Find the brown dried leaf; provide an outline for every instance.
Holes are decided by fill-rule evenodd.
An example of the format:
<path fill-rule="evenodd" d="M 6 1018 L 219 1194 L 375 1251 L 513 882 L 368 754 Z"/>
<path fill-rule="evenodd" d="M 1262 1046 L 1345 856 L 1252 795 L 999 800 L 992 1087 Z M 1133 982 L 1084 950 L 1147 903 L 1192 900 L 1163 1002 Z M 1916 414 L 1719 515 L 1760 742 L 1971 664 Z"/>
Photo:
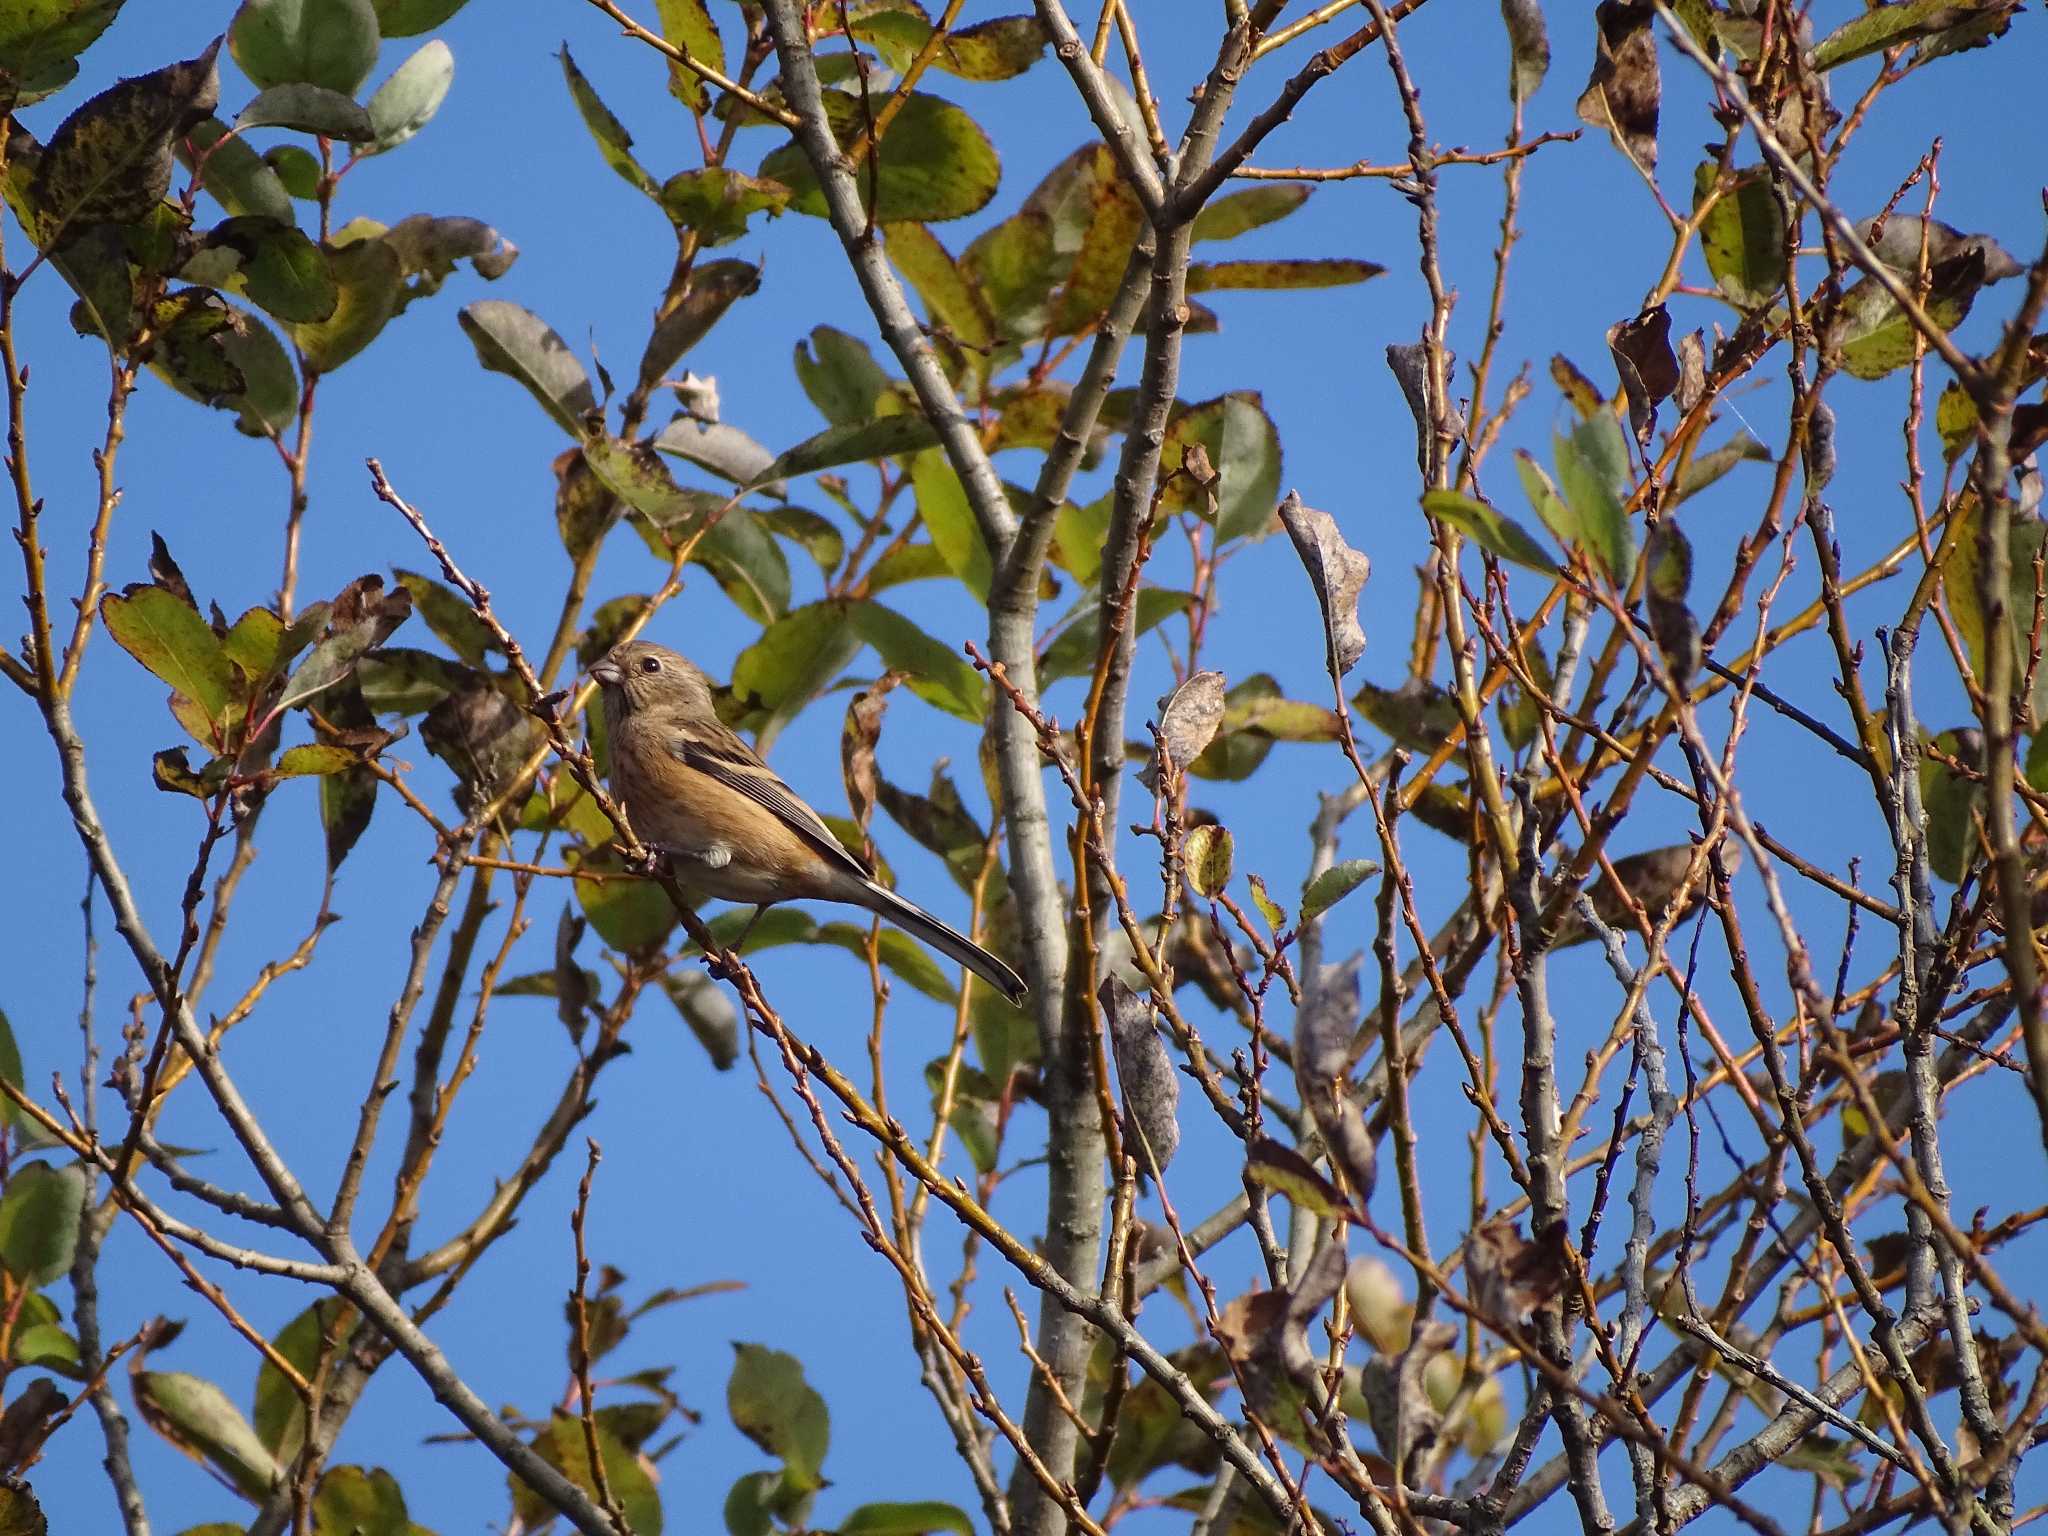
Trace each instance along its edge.
<path fill-rule="evenodd" d="M 1297 493 L 1289 492 L 1278 511 L 1316 590 L 1323 613 L 1327 645 L 1327 662 L 1333 678 L 1340 678 L 1357 662 L 1367 644 L 1358 616 L 1358 599 L 1371 570 L 1369 559 L 1346 543 L 1332 515 L 1303 505 Z"/>
<path fill-rule="evenodd" d="M 1251 1293 L 1234 1299 L 1222 1311 L 1218 1333 L 1231 1359 L 1240 1369 L 1253 1409 L 1266 1412 L 1280 1399 L 1287 1383 L 1312 1391 L 1321 1364 L 1308 1342 L 1307 1326 L 1337 1292 L 1343 1281 L 1346 1264 L 1341 1236 L 1326 1240 L 1291 1288 Z"/>
<path fill-rule="evenodd" d="M 909 675 L 893 669 L 885 673 L 874 685 L 857 693 L 849 703 L 842 730 L 841 745 L 842 770 L 855 822 L 865 835 L 870 826 L 879 790 L 875 756 L 888 694 Z"/>
<path fill-rule="evenodd" d="M 1463 1247 L 1472 1296 L 1483 1319 L 1519 1325 L 1532 1312 L 1561 1293 L 1566 1280 L 1565 1255 L 1566 1230 L 1562 1222 L 1552 1227 L 1543 1239 L 1533 1242 L 1522 1236 L 1511 1217 L 1497 1217 L 1471 1230 Z"/>
<path fill-rule="evenodd" d="M 1195 673 L 1157 702 L 1160 710 L 1160 745 L 1175 766 L 1183 768 L 1198 758 L 1216 736 L 1225 712 L 1225 680 L 1221 672 L 1206 670 Z"/>
<path fill-rule="evenodd" d="M 1359 955 L 1341 964 L 1325 966 L 1308 982 L 1297 1018 L 1294 1044 L 1297 1085 L 1304 1104 L 1325 1141 L 1334 1164 L 1341 1169 L 1355 1201 L 1362 1205 L 1371 1196 L 1376 1180 L 1376 1155 L 1373 1140 L 1349 1086 L 1352 1039 L 1359 1016 Z"/>
<path fill-rule="evenodd" d="M 1594 66 L 1588 84 L 1577 104 L 1578 116 L 1589 125 L 1608 130 L 1618 146 L 1646 171 L 1655 169 L 1661 86 L 1653 26 L 1655 11 L 1649 0 L 1601 0 L 1596 13 L 1600 29 Z"/>
<path fill-rule="evenodd" d="M 1647 448 L 1654 428 L 1656 407 L 1677 390 L 1681 376 L 1678 362 L 1669 342 L 1670 320 L 1666 306 L 1660 304 L 1610 328 L 1606 336 L 1627 402 L 1631 428 L 1638 444 Z"/>
<path fill-rule="evenodd" d="M 1164 1172 L 1178 1148 L 1179 1079 L 1155 1023 L 1150 998 L 1136 993 L 1117 976 L 1108 977 L 1097 995 L 1108 1023 L 1128 1120 L 1138 1133 L 1151 1159 L 1140 1158 L 1139 1166 L 1147 1172 Z"/>
<path fill-rule="evenodd" d="M 1688 843 L 1639 853 L 1613 861 L 1616 875 L 1653 923 L 1663 920 L 1693 856 L 1694 844 Z M 1603 923 L 1625 931 L 1634 931 L 1634 916 L 1604 875 L 1588 885 L 1592 904 Z M 1591 937 L 1591 929 L 1574 913 L 1566 919 L 1554 948 L 1577 943 Z M 1723 866 L 1732 878 L 1743 862 L 1743 844 L 1733 839 L 1724 840 L 1719 855 Z M 1689 916 L 1712 883 L 1711 868 L 1692 889 L 1678 919 Z"/>
<path fill-rule="evenodd" d="M 1704 396 L 1706 391 L 1704 338 L 1702 330 L 1696 329 L 1681 338 L 1677 348 L 1679 380 L 1674 393 L 1680 412 L 1690 413 Z"/>
<path fill-rule="evenodd" d="M 1447 1321 L 1434 1318 L 1418 1327 L 1409 1346 L 1393 1357 L 1379 1356 L 1367 1362 L 1361 1374 L 1361 1390 L 1367 1404 L 1368 1416 L 1383 1455 L 1398 1469 L 1404 1466 L 1410 1456 L 1433 1442 L 1442 1424 L 1442 1414 L 1425 1388 L 1424 1375 L 1432 1360 L 1456 1342 L 1458 1329 Z"/>

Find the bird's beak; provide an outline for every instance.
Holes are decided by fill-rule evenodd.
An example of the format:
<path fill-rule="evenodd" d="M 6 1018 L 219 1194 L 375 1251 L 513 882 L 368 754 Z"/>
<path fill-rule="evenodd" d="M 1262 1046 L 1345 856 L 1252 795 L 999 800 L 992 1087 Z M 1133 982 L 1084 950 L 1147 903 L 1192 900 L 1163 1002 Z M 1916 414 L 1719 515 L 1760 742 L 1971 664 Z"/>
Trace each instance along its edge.
<path fill-rule="evenodd" d="M 615 662 L 607 658 L 594 665 L 591 669 L 591 677 L 603 686 L 615 687 L 623 683 L 623 673 Z"/>

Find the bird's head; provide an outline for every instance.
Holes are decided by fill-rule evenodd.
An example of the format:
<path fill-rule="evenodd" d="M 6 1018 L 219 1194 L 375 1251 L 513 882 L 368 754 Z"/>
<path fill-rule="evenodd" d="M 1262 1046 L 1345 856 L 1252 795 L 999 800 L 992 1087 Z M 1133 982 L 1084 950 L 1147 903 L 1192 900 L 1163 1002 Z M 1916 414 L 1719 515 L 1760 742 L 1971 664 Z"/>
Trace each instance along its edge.
<path fill-rule="evenodd" d="M 636 640 L 615 647 L 590 671 L 593 678 L 600 684 L 607 709 L 617 714 L 672 710 L 691 715 L 714 713 L 710 684 L 704 673 L 684 657 L 662 645 Z"/>

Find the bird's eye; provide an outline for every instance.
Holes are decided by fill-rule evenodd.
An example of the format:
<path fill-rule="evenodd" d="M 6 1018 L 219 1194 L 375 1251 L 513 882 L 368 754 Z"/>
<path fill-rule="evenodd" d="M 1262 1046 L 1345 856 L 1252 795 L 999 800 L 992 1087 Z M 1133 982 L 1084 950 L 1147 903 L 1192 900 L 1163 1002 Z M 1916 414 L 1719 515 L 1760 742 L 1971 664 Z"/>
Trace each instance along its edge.
<path fill-rule="evenodd" d="M 640 671 L 651 674 L 660 671 L 660 664 L 657 658 L 651 656 L 643 658 L 640 664 Z"/>

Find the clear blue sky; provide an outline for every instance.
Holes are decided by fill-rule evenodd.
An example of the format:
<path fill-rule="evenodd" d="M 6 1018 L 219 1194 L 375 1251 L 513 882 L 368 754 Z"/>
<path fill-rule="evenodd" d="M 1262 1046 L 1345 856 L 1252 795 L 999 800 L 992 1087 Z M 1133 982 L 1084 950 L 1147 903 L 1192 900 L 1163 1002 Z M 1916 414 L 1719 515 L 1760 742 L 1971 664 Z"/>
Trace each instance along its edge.
<path fill-rule="evenodd" d="M 550 511 L 557 431 L 510 381 L 481 372 L 454 319 L 458 305 L 486 295 L 528 304 L 575 344 L 629 369 L 674 254 L 665 220 L 604 167 L 571 107 L 554 54 L 565 37 L 660 177 L 698 162 L 694 135 L 652 56 L 579 0 L 475 1 L 442 31 L 457 58 L 453 94 L 417 142 L 350 175 L 341 217 L 467 214 L 495 224 L 523 253 L 507 277 L 487 287 L 465 270 L 321 388 L 301 593 L 311 599 L 366 571 L 423 566 L 424 552 L 369 492 L 361 461 L 375 453 L 526 637 L 544 637 L 567 572 Z M 747 1289 L 661 1312 L 637 1329 L 619 1368 L 676 1363 L 675 1387 L 706 1420 L 662 1466 L 670 1531 L 715 1530 L 727 1486 L 766 1460 L 725 1422 L 728 1339 L 755 1339 L 799 1354 L 834 1413 L 821 1525 L 868 1498 L 943 1498 L 978 1509 L 907 1352 L 901 1292 L 795 1155 L 744 1068 L 717 1075 L 659 998 L 645 1002 L 587 1128 L 607 1150 L 592 1210 L 592 1251 L 630 1274 L 632 1291 L 737 1278 Z M 1381 358 L 1425 317 L 1409 206 L 1382 181 L 1326 186 L 1297 217 L 1245 240 L 1232 254 L 1366 256 L 1391 269 L 1370 285 L 1324 293 L 1218 295 L 1223 333 L 1188 343 L 1182 396 L 1257 388 L 1281 429 L 1287 485 L 1333 513 L 1373 561 L 1362 677 L 1399 682 L 1425 531 L 1415 500 L 1412 424 Z M 414 824 L 387 801 L 341 875 L 334 928 L 310 973 L 285 979 L 227 1049 L 230 1068 L 316 1196 L 330 1190 L 432 872 Z M 1591 134 L 1531 161 L 1499 381 L 1527 360 L 1535 389 L 1508 441 L 1541 448 L 1557 403 L 1544 365 L 1559 350 L 1606 384 L 1605 327 L 1632 313 L 1661 263 L 1666 226 L 1621 156 Z M 287 494 L 273 451 L 152 382 L 131 407 L 108 579 L 143 580 L 150 530 L 163 533 L 204 599 L 235 613 L 275 591 Z M 2015 166 L 2014 105 L 2030 99 L 2040 43 L 2030 14 L 1996 50 L 1946 62 L 1888 97 L 1836 185 L 1853 214 L 1871 212 L 1940 130 L 1946 142 L 1942 216 L 2029 257 L 2039 230 L 2038 166 Z M 10 697 L 0 800 L 15 806 L 0 1001 L 22 1039 L 32 1087 L 76 1068 L 82 855 L 57 795 L 54 757 L 24 700 Z M 767 262 L 761 294 L 737 307 L 689 361 L 718 378 L 727 418 L 778 450 L 821 426 L 788 366 L 795 340 L 822 321 L 874 336 L 829 229 L 794 215 L 751 234 L 730 253 Z M 432 1332 L 486 1401 L 541 1412 L 560 1393 L 575 1154 L 565 1157 Z M 161 943 L 169 943 L 199 824 L 195 806 L 150 788 L 149 753 L 181 739 L 155 682 L 98 636 L 80 711 L 99 805 Z M 67 294 L 46 270 L 22 302 L 23 355 L 32 365 L 32 453 L 58 591 L 75 592 L 105 391 L 103 353 L 70 333 Z M 550 1006 L 501 1002 L 426 1197 L 430 1235 L 472 1208 L 524 1145 L 571 1058 Z M 454 1427 L 404 1368 L 391 1366 L 350 1423 L 337 1460 L 392 1468 L 419 1523 L 450 1536 L 503 1518 L 502 1473 L 480 1448 L 420 1444 Z M 1872 886 L 1889 855 L 1866 793 L 1840 763 L 1760 710 L 1753 714 L 1745 788 L 1753 813 L 1837 871 L 1861 853 Z M 1285 539 L 1255 547 L 1229 570 L 1207 660 L 1234 678 L 1266 669 L 1297 698 L 1326 697 L 1312 600 Z M 1438 143 L 1493 148 L 1506 132 L 1506 52 L 1493 7 L 1440 0 L 1401 29 Z M 321 852 L 311 788 L 279 791 L 221 963 L 218 1000 L 295 942 L 319 901 Z M 1900 377 L 1835 387 L 1842 469 L 1831 493 L 1851 570 L 1901 535 Z M 980 117 L 1004 154 L 1004 185 L 988 214 L 940 230 L 956 251 L 1090 131 L 1065 76 L 1049 58 L 1018 82 L 934 87 Z M 125 1224 L 103 1264 L 105 1328 L 117 1338 L 165 1306 L 193 1324 L 156 1365 L 214 1375 L 245 1407 L 257 1360 Z M 1281 746 L 1251 786 L 1200 791 L 1237 834 L 1238 866 L 1297 890 L 1315 794 L 1349 777 L 1335 751 Z M 1407 138 L 1377 50 L 1322 85 L 1257 160 L 1268 165 L 1398 159 Z M 134 4 L 85 59 L 80 87 L 23 115 L 42 137 L 91 89 L 200 50 L 233 8 Z M 2000 1075 L 1947 1124 L 1959 1212 L 2002 1200 L 2015 1161 L 2036 1184 L 2039 1154 L 2020 1088 Z M 771 995 L 799 1029 L 851 1063 L 861 1059 L 866 987 L 844 953 L 778 950 L 760 968 Z M 1476 357 L 1501 199 L 1495 172 L 1452 168 L 1441 175 L 1446 278 L 1460 290 L 1455 349 Z M 1465 1108 L 1449 1047 L 1430 1057 L 1419 1087 L 1439 1249 L 1462 1228 Z M 34 1479 L 57 1532 L 116 1528 L 89 1414 L 60 1435 Z M 1178 124 L 1218 8 L 1170 0 L 1135 6 L 1162 109 Z M 240 1501 L 138 1424 L 136 1458 L 158 1531 L 239 1516 Z M 750 629 L 701 575 L 652 631 L 722 674 Z M 1555 68 L 1530 110 L 1530 130 L 1567 129 L 1593 53 L 1590 7 L 1551 6 Z M 966 728 L 899 694 L 882 752 L 898 781 L 920 783 L 936 753 L 972 762 Z M 1663 187 L 1674 203 L 1688 196 L 1695 147 L 1711 135 L 1688 64 L 1667 49 Z M 776 766 L 819 805 L 840 806 L 835 697 L 777 743 Z M 1750 466 L 1687 517 L 1703 571 L 1724 571 L 1731 539 L 1752 526 L 1766 473 Z M 1604 973 L 1583 949 L 1559 967 L 1567 1070 L 1620 1006 Z M 890 1053 L 896 1101 L 922 1106 L 921 1067 L 941 1042 L 940 1011 L 899 986 Z M 1232 1187 L 1221 1139 L 1189 1094 L 1189 1143 L 1173 1180 L 1183 1212 L 1206 1212 Z M 200 1094 L 181 1092 L 163 1139 L 215 1150 L 199 1166 L 225 1183 L 254 1183 Z M 970 1334 L 1017 1410 L 1024 1376 L 987 1259 Z M 111 1045 L 139 978 L 101 908 L 97 1028 Z M 1839 725 L 1823 640 L 1808 637 L 1769 676 Z M 942 869 L 886 823 L 878 834 L 906 890 L 960 917 Z M 1418 825 L 1407 836 L 1433 914 L 1455 902 L 1463 856 Z M 273 1331 L 311 1299 L 293 1284 L 218 1273 L 248 1317 Z M 596 597 L 646 590 L 659 574 L 635 539 L 619 536 L 603 559 Z M 928 585 L 910 610 L 950 645 L 983 632 L 976 613 Z M 1776 362 L 1729 405 L 1778 448 Z M 1930 725 L 1959 722 L 1959 698 L 1930 644 L 1920 687 Z M 1681 839 L 1684 808 L 1653 801 L 1618 853 Z M 998 1211 L 1026 1235 L 1038 1230 L 1039 1184 L 1028 1172 L 1005 1186 Z M 1331 922 L 1331 953 L 1370 943 L 1370 904 L 1355 896 Z M 1823 957 L 1839 942 L 1840 908 L 1793 886 Z M 563 891 L 537 892 L 528 970 L 542 965 Z M 949 1217 L 933 1216 L 926 1251 L 943 1282 L 958 1250 Z M 1724 1023 L 1738 1022 L 1712 938 L 1704 995 Z M 1227 1248 L 1212 1270 L 1226 1297 L 1251 1281 L 1253 1257 Z M 1905 600 L 1896 582 L 1854 609 L 1865 636 Z M 1240 99 L 1262 105 L 1303 54 L 1255 71 Z M 1677 329 L 1729 319 L 1725 307 L 1679 300 Z M 1167 675 L 1155 646 L 1131 697 L 1147 706 Z M 1993 290 L 1964 334 L 1980 344 L 2011 290 Z M 1503 459 L 1487 481 L 1504 508 L 1522 511 Z M 1751 923 L 1759 971 L 1781 976 L 1777 947 Z M 1805 548 L 1784 611 L 1814 589 Z M 224 68 L 226 109 L 253 92 Z M 417 44 L 388 44 L 378 80 Z M 741 163 L 782 140 L 756 130 Z M 1709 1182 L 1728 1171 L 1710 1143 Z"/>

